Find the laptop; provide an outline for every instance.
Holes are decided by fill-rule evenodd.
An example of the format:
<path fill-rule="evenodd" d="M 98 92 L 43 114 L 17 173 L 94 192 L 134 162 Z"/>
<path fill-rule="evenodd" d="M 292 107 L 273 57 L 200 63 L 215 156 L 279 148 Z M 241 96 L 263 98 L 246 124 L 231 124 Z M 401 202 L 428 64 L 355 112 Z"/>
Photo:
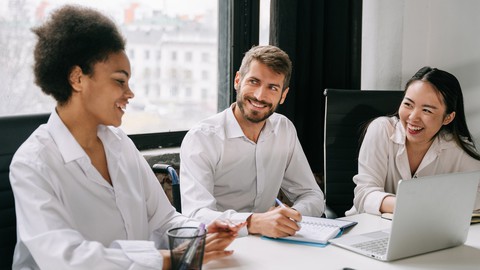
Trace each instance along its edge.
<path fill-rule="evenodd" d="M 346 235 L 328 241 L 332 244 L 381 261 L 390 261 L 465 244 L 474 207 L 480 176 L 480 171 L 447 174 L 416 178 L 409 180 L 399 180 L 396 203 L 391 229 L 356 235 Z"/>

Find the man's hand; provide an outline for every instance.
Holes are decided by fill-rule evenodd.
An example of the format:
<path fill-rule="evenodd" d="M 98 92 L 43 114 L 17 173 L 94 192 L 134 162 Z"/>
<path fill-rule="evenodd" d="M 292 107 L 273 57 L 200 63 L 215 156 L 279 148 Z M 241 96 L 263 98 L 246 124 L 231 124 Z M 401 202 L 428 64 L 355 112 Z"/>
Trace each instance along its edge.
<path fill-rule="evenodd" d="M 270 237 L 282 237 L 291 236 L 295 234 L 300 228 L 297 222 L 300 222 L 302 218 L 300 213 L 295 210 L 291 208 L 286 207 L 284 208 L 280 207 L 276 207 L 269 211 L 264 213 L 254 213 L 249 217 L 248 230 L 250 234 L 259 234 Z"/>

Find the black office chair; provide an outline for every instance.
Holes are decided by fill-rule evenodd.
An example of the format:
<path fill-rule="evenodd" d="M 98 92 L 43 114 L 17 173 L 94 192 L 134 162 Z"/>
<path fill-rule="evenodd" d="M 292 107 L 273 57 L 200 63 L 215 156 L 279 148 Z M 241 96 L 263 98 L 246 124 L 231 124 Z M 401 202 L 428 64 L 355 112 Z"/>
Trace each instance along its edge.
<path fill-rule="evenodd" d="M 358 90 L 326 89 L 324 93 L 325 99 L 324 144 L 324 187 L 327 209 L 325 214 L 327 218 L 334 218 L 344 216 L 346 211 L 353 207 L 354 187 L 353 176 L 358 173 L 358 151 L 360 147 L 359 140 L 365 126 L 374 118 L 395 113 L 398 109 L 400 103 L 403 98 L 403 91 L 389 90 Z"/>
<path fill-rule="evenodd" d="M 33 115 L 12 116 L 0 117 L 0 205 L 0 269 L 11 269 L 15 244 L 16 244 L 16 222 L 14 198 L 9 179 L 9 167 L 14 154 L 19 147 L 39 125 L 47 122 L 49 114 L 37 114 Z"/>

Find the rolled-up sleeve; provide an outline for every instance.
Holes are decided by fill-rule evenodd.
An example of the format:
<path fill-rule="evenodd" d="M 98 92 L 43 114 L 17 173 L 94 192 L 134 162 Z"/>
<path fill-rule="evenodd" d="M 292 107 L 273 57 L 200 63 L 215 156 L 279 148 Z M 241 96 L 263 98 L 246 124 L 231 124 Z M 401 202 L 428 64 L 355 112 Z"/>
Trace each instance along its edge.
<path fill-rule="evenodd" d="M 353 180 L 356 185 L 354 192 L 354 206 L 359 214 L 363 212 L 380 215 L 380 205 L 385 197 L 393 194 L 385 192 L 385 188 L 388 165 L 388 153 L 390 137 L 386 124 L 387 118 L 374 120 L 368 128 L 361 146 L 358 161 L 358 174 L 353 177 Z"/>

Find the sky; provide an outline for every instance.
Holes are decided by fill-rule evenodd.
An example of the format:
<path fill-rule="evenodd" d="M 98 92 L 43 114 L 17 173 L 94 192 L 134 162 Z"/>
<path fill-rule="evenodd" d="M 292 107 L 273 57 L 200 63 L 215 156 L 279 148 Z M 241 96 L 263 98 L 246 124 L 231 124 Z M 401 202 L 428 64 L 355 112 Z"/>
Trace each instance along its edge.
<path fill-rule="evenodd" d="M 125 9 L 132 4 L 139 3 L 141 7 L 144 11 L 159 10 L 163 13 L 174 17 L 177 15 L 186 15 L 189 17 L 193 17 L 217 10 L 218 0 L 7 0 L 0 0 L 0 23 L 4 20 L 8 21 L 13 20 L 18 20 L 14 16 L 12 11 L 18 6 L 22 6 L 26 7 L 28 15 L 24 17 L 32 20 L 35 16 L 35 12 L 40 5 L 44 2 L 48 3 L 45 9 L 46 14 L 48 14 L 62 5 L 67 4 L 74 4 L 92 7 L 112 17 L 116 22 L 121 24 L 123 22 Z"/>
<path fill-rule="evenodd" d="M 95 0 L 48 0 L 49 2 L 59 4 L 72 3 L 96 7 L 100 9 L 105 9 L 110 10 L 113 8 L 121 6 L 126 6 L 131 3 L 138 3 L 144 6 L 151 7 L 155 9 L 159 9 L 165 11 L 169 11 L 166 13 L 170 15 L 183 14 L 192 14 L 201 13 L 207 10 L 215 8 L 216 10 L 217 2 L 219 0 L 101 0 L 103 1 Z M 34 0 L 40 2 L 43 0 Z"/>

